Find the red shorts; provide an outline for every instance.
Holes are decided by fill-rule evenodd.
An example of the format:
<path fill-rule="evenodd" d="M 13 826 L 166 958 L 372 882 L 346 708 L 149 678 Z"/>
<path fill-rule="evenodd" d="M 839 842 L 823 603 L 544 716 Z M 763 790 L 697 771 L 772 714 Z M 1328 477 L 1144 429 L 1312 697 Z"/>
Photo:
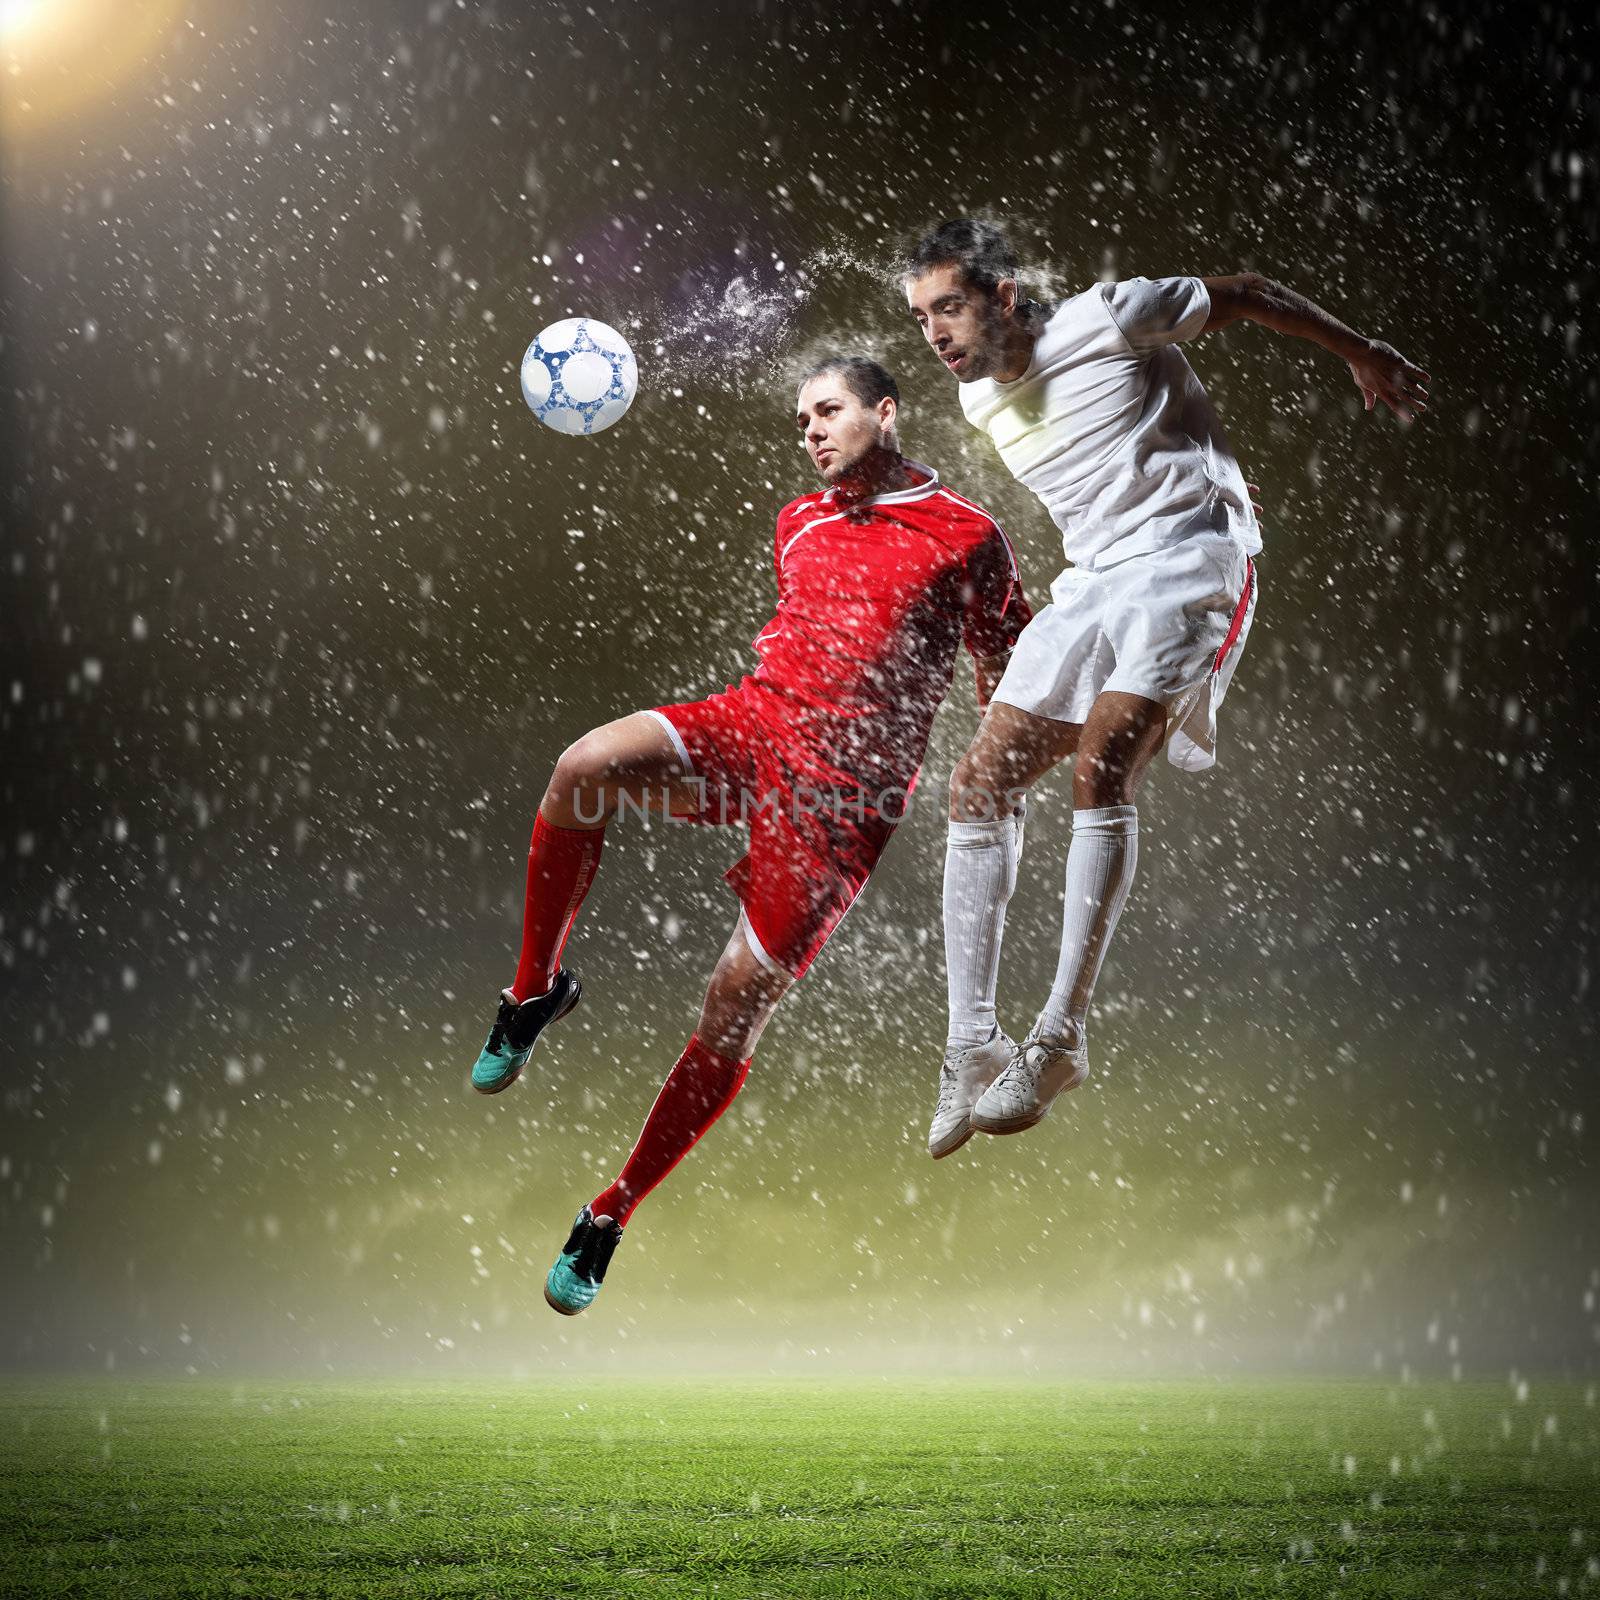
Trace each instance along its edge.
<path fill-rule="evenodd" d="M 661 721 L 698 785 L 696 809 L 676 814 L 693 823 L 749 825 L 749 850 L 724 875 L 741 902 L 743 928 L 757 958 L 768 968 L 796 978 L 802 977 L 865 884 L 902 814 L 916 775 L 901 791 L 875 792 L 829 767 L 825 758 L 795 738 L 761 692 L 739 687 L 693 702 L 661 706 L 647 712 Z"/>

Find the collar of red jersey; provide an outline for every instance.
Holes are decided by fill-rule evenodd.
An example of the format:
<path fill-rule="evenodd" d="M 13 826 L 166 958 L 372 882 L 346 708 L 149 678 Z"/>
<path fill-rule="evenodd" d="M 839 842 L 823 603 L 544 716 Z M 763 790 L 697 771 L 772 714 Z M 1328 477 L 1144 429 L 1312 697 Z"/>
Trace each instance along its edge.
<path fill-rule="evenodd" d="M 936 469 L 910 458 L 904 458 L 905 467 L 915 472 L 926 474 L 926 481 L 912 485 L 908 488 L 866 498 L 852 503 L 852 508 L 903 503 L 923 498 L 939 491 L 941 487 Z M 837 490 L 830 488 L 821 496 L 824 503 L 834 503 Z"/>

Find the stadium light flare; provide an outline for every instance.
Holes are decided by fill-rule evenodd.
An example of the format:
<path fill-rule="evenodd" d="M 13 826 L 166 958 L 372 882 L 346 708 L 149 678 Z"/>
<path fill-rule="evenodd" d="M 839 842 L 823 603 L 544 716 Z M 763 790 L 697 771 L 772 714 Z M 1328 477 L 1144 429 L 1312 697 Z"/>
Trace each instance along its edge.
<path fill-rule="evenodd" d="M 10 42 L 42 21 L 47 10 L 46 0 L 0 0 L 0 39 Z"/>
<path fill-rule="evenodd" d="M 185 0 L 0 0 L 0 73 L 8 83 L 0 103 L 0 123 L 10 135 L 48 126 L 59 118 L 103 100 L 126 79 L 161 56 L 167 40 L 182 18 Z"/>

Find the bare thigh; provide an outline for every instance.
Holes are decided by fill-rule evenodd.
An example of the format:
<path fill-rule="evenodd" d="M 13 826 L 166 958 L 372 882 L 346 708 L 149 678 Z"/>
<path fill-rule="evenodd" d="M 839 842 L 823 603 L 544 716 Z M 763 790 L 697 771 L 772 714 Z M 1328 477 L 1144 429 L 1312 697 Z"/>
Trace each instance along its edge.
<path fill-rule="evenodd" d="M 1075 809 L 1089 809 L 1132 804 L 1138 786 L 1152 759 L 1163 747 L 1168 717 L 1164 705 L 1140 696 L 1110 690 L 1099 694 L 1081 731 L 1074 764 L 1073 791 Z"/>
<path fill-rule="evenodd" d="M 592 730 L 573 743 L 559 758 L 540 806 L 540 814 L 555 827 L 598 828 L 610 820 L 624 800 L 651 810 L 686 812 L 696 808 L 701 788 L 687 771 L 661 721 L 640 711 Z"/>
<path fill-rule="evenodd" d="M 949 816 L 956 821 L 986 821 L 1014 810 L 1019 799 L 1044 775 L 1076 751 L 1083 726 L 1042 717 L 1001 702 L 991 702 L 969 749 L 952 772 Z"/>
<path fill-rule="evenodd" d="M 998 702 L 991 704 L 970 747 L 952 773 L 950 815 L 953 820 L 982 821 L 1015 809 L 1017 799 L 1068 756 L 1075 756 L 1073 782 L 1074 808 L 1085 809 L 1132 803 L 1140 781 L 1164 743 L 1167 715 L 1161 703 L 1118 691 L 1100 693 L 1083 725 L 1056 721 Z"/>

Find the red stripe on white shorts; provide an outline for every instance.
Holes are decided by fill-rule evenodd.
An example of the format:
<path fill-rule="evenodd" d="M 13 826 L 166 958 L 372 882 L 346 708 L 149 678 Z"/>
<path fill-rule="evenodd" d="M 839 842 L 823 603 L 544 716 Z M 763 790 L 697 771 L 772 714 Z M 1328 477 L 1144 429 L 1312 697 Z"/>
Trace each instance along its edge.
<path fill-rule="evenodd" d="M 1224 661 L 1236 642 L 1248 611 L 1254 588 L 1254 567 L 1253 558 L 1247 556 L 1247 572 L 1246 581 L 1241 598 L 1232 617 L 1229 629 L 1224 642 L 1216 655 L 1213 665 L 1213 673 L 1220 671 Z"/>

